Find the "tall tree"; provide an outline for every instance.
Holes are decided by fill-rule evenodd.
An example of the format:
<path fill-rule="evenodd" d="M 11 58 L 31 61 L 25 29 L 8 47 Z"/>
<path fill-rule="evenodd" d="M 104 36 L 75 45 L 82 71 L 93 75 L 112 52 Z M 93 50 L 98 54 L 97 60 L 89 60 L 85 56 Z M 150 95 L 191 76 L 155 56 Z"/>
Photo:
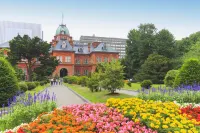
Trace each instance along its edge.
<path fill-rule="evenodd" d="M 149 55 L 153 53 L 153 49 L 154 45 L 155 35 L 157 30 L 154 24 L 139 24 L 141 25 L 137 28 L 139 28 L 138 30 L 140 34 L 140 43 L 138 47 L 138 50 L 140 62 L 140 67 L 143 64 L 148 57 Z"/>
<path fill-rule="evenodd" d="M 46 56 L 42 57 L 41 56 L 40 61 L 41 65 L 38 67 L 34 69 L 34 71 L 36 74 L 36 80 L 42 81 L 40 80 L 45 80 L 49 77 L 48 76 L 52 75 L 52 74 L 54 71 L 56 67 L 56 65 L 57 67 L 59 63 L 57 59 L 55 58 L 57 57 L 50 56 L 44 57 Z"/>
<path fill-rule="evenodd" d="M 147 59 L 143 65 L 142 65 L 140 70 L 138 74 L 135 75 L 137 76 L 135 76 L 138 81 L 149 80 L 150 80 L 154 83 L 163 83 L 164 78 L 166 74 L 171 68 L 170 68 L 171 66 L 169 62 L 169 59 L 166 57 L 161 55 L 155 54 L 151 54 Z"/>
<path fill-rule="evenodd" d="M 154 48 L 154 52 L 160 55 L 162 55 L 169 58 L 173 58 L 175 57 L 176 49 L 175 41 L 174 37 L 168 30 L 164 29 L 162 29 L 162 30 L 158 32 L 155 36 Z"/>
<path fill-rule="evenodd" d="M 153 24 L 142 24 L 136 29 L 130 30 L 130 32 L 128 34 L 128 38 L 126 48 L 126 54 L 125 61 L 124 63 L 126 67 L 126 71 L 125 71 L 128 78 L 132 78 L 134 74 L 136 74 L 139 70 L 141 66 L 144 62 L 147 59 L 148 55 L 153 53 L 153 49 L 156 31 L 157 30 Z"/>
<path fill-rule="evenodd" d="M 128 37 L 126 48 L 126 55 L 125 60 L 121 63 L 126 66 L 125 67 L 126 71 L 125 71 L 128 78 L 132 78 L 135 73 L 137 73 L 138 70 L 140 66 L 140 62 L 139 55 L 138 47 L 140 43 L 140 35 L 139 31 L 138 31 L 134 29 L 129 32 Z"/>
<path fill-rule="evenodd" d="M 19 62 L 24 62 L 26 65 L 28 73 L 28 80 L 31 81 L 32 81 L 32 76 L 33 70 L 35 66 L 36 60 L 37 58 L 40 62 L 41 60 L 41 65 L 44 65 L 42 61 L 43 60 L 45 59 L 46 60 L 50 59 L 50 55 L 49 51 L 51 47 L 51 45 L 37 37 L 32 38 L 32 39 L 27 35 L 25 35 L 22 37 L 19 35 L 13 39 L 9 42 L 10 46 L 10 52 L 8 53 L 8 57 L 12 64 L 16 64 Z"/>
<path fill-rule="evenodd" d="M 178 49 L 178 53 L 179 57 L 183 56 L 185 53 L 189 52 L 189 51 L 192 46 L 193 45 L 200 41 L 200 31 L 192 34 L 188 37 L 184 38 L 181 40 L 176 41 L 176 44 Z"/>

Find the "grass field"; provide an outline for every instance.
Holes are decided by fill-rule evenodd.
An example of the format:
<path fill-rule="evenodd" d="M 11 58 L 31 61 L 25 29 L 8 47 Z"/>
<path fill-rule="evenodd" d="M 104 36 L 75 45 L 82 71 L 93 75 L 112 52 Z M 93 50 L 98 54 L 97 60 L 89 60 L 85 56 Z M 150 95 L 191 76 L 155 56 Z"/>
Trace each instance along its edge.
<path fill-rule="evenodd" d="M 133 90 L 137 90 L 141 89 L 140 83 L 131 83 L 131 87 L 126 84 L 128 83 L 125 83 L 124 86 L 123 90 L 124 89 Z M 164 87 L 166 86 L 163 84 L 153 84 L 152 87 L 157 88 L 158 88 L 159 86 Z"/>
<path fill-rule="evenodd" d="M 77 93 L 90 101 L 94 103 L 105 103 L 107 99 L 112 98 L 127 98 L 132 97 L 132 96 L 124 94 L 121 94 L 121 93 L 118 95 L 109 95 L 108 96 L 109 92 L 105 90 L 103 90 L 100 92 L 92 92 L 88 89 L 90 88 L 84 87 L 79 86 L 81 85 L 68 84 L 64 84 L 68 87 L 73 90 Z"/>

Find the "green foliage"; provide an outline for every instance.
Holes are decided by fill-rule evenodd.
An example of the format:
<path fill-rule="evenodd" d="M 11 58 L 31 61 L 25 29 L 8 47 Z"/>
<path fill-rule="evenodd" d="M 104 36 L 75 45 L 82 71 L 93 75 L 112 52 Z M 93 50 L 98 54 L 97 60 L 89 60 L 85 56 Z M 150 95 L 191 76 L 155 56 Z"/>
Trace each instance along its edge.
<path fill-rule="evenodd" d="M 87 82 L 88 78 L 87 76 L 82 76 L 78 77 L 78 84 L 83 86 L 87 86 Z"/>
<path fill-rule="evenodd" d="M 184 54 L 183 59 L 182 57 L 183 62 L 188 60 L 192 58 L 198 59 L 200 62 L 200 42 L 195 43 L 197 44 L 193 44 L 188 52 Z"/>
<path fill-rule="evenodd" d="M 132 86 L 130 81 L 128 81 L 127 84 L 130 88 Z"/>
<path fill-rule="evenodd" d="M 21 69 L 16 66 L 14 67 L 18 81 L 22 81 L 25 80 L 25 74 L 22 69 Z"/>
<path fill-rule="evenodd" d="M 175 101 L 179 103 L 198 103 L 199 105 L 200 101 L 200 92 L 198 91 L 186 91 L 180 92 L 182 93 L 173 90 L 162 88 L 163 89 L 149 90 L 147 91 L 149 92 L 140 92 L 138 96 L 137 97 L 142 99 L 145 100 L 161 101 L 164 102 L 169 101 L 173 102 Z"/>
<path fill-rule="evenodd" d="M 184 55 L 185 53 L 189 52 L 191 47 L 195 44 L 200 41 L 200 32 L 197 32 L 190 35 L 191 36 L 181 39 L 183 40 L 176 41 L 176 43 L 178 51 L 178 56 L 180 57 Z"/>
<path fill-rule="evenodd" d="M 28 86 L 28 90 L 32 90 L 36 88 L 36 84 L 33 82 L 26 82 L 27 86 Z"/>
<path fill-rule="evenodd" d="M 87 87 L 89 88 L 91 92 L 94 92 L 95 90 L 95 92 L 99 91 L 99 79 L 100 81 L 98 74 L 99 73 L 93 73 L 89 79 L 88 78 Z"/>
<path fill-rule="evenodd" d="M 138 81 L 142 81 L 148 79 L 149 79 L 155 84 L 162 84 L 165 76 L 166 74 L 170 69 L 170 65 L 169 60 L 168 58 L 161 55 L 156 54 L 153 54 L 149 55 L 149 56 L 145 62 L 142 66 L 140 71 L 139 72 L 135 77 Z"/>
<path fill-rule="evenodd" d="M 38 81 L 36 81 L 34 82 L 36 86 L 39 86 L 40 84 L 40 82 Z"/>
<path fill-rule="evenodd" d="M 164 80 L 164 84 L 168 87 L 173 87 L 175 79 L 179 71 L 177 70 L 172 70 L 168 71 L 166 75 Z"/>
<path fill-rule="evenodd" d="M 122 63 L 125 67 L 125 76 L 128 78 L 133 78 L 134 75 L 138 73 L 141 67 L 149 56 L 150 54 L 157 53 L 157 54 L 165 56 L 171 59 L 175 57 L 177 52 L 176 49 L 175 41 L 174 37 L 168 30 L 164 29 L 158 32 L 154 24 L 140 24 L 140 26 L 136 29 L 131 30 L 128 34 L 128 38 L 126 48 L 126 56 L 124 62 L 122 59 Z"/>
<path fill-rule="evenodd" d="M 46 83 L 46 81 L 41 81 L 39 82 L 41 86 L 45 85 Z"/>
<path fill-rule="evenodd" d="M 117 89 L 121 89 L 124 85 L 124 78 L 123 67 L 120 63 L 120 62 L 116 60 L 112 60 L 114 61 L 102 63 L 103 67 L 103 69 L 99 70 L 98 74 L 99 76 L 99 83 L 100 87 L 110 91 L 112 93 L 114 93 Z"/>
<path fill-rule="evenodd" d="M 167 30 L 166 29 L 162 29 L 162 30 L 158 32 L 155 36 L 154 46 L 153 50 L 154 49 L 153 51 L 158 54 L 161 55 L 165 56 L 166 57 L 171 59 L 175 57 L 176 53 L 176 48 L 174 36 Z"/>
<path fill-rule="evenodd" d="M 28 87 L 26 83 L 24 82 L 20 82 L 19 85 L 19 89 L 24 92 L 26 92 L 28 89 Z"/>
<path fill-rule="evenodd" d="M 32 38 L 32 39 L 27 35 L 25 35 L 22 37 L 19 35 L 13 39 L 9 42 L 10 46 L 10 51 L 8 55 L 9 61 L 13 63 L 11 64 L 16 64 L 21 61 L 21 63 L 23 58 L 24 59 L 27 61 L 23 61 L 26 64 L 28 72 L 29 77 L 28 78 L 29 81 L 32 81 L 32 77 L 33 69 L 37 58 L 40 62 L 40 66 L 35 70 L 41 70 L 39 71 L 40 72 L 36 71 L 37 74 L 41 74 L 43 76 L 42 74 L 45 73 L 46 76 L 46 72 L 47 70 L 50 74 L 53 71 L 58 63 L 58 61 L 54 58 L 56 57 L 51 57 L 50 53 L 49 52 L 51 45 L 41 39 L 37 37 Z M 52 71 L 49 71 L 50 70 Z"/>
<path fill-rule="evenodd" d="M 63 78 L 63 80 L 65 83 L 74 84 L 78 84 L 79 80 L 79 77 L 77 76 L 67 76 Z"/>
<path fill-rule="evenodd" d="M 5 58 L 1 57 L 0 58 L 0 105 L 5 104 L 6 104 L 8 99 L 14 96 L 19 89 L 18 83 L 17 82 L 17 78 L 15 74 L 15 72 L 11 65 Z"/>
<path fill-rule="evenodd" d="M 146 89 L 150 89 L 152 85 L 152 84 L 151 80 L 145 80 L 141 83 L 141 87 Z"/>
<path fill-rule="evenodd" d="M 182 84 L 187 85 L 191 85 L 195 83 L 200 83 L 200 62 L 196 59 L 191 59 L 189 60 L 188 60 L 184 63 L 179 71 L 179 72 L 176 77 L 175 79 L 174 86 L 176 87 L 182 85 Z"/>
<path fill-rule="evenodd" d="M 68 76 L 64 76 L 66 77 L 63 77 L 63 81 L 64 83 L 68 83 L 67 78 L 68 80 Z"/>
<path fill-rule="evenodd" d="M 30 106 L 16 105 L 14 108 L 14 112 L 11 114 L 6 115 L 1 118 L 0 121 L 0 132 L 2 129 L 2 131 L 7 129 L 11 129 L 21 124 L 22 123 L 28 123 L 35 119 L 40 114 L 44 112 L 49 112 L 53 110 L 56 106 L 57 105 L 53 102 L 46 102 L 42 103 L 37 103 Z"/>
<path fill-rule="evenodd" d="M 53 57 L 48 55 L 49 56 L 43 57 L 40 58 L 40 63 L 43 64 L 38 67 L 34 69 L 35 74 L 36 72 L 37 78 L 35 78 L 39 81 L 44 80 L 48 78 L 48 76 L 52 75 L 52 74 L 54 71 L 56 67 L 56 65 L 57 67 L 59 63 L 57 59 L 55 58 L 57 57 Z M 59 79 L 58 75 L 57 76 Z"/>

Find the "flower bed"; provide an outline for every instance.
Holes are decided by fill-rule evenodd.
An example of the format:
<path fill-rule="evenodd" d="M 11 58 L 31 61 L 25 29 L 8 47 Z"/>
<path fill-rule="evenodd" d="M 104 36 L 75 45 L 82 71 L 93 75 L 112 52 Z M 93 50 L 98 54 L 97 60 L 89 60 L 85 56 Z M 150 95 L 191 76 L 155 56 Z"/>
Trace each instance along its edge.
<path fill-rule="evenodd" d="M 163 102 L 145 101 L 137 98 L 117 99 L 113 99 L 113 98 L 108 100 L 106 104 L 107 106 L 116 108 L 120 110 L 125 116 L 130 118 L 134 121 L 139 121 L 148 127 L 149 127 L 158 131 L 159 132 L 190 132 L 197 133 L 198 131 L 197 127 L 196 125 L 200 124 L 195 119 L 189 120 L 186 116 L 185 114 L 180 114 L 181 110 L 180 112 L 179 106 L 172 102 Z"/>
<path fill-rule="evenodd" d="M 147 128 L 146 127 L 141 125 L 140 123 L 131 121 L 118 112 L 116 109 L 106 107 L 106 105 L 102 104 L 85 104 L 83 105 L 79 105 L 67 106 L 62 109 L 57 109 L 53 111 L 54 112 L 48 114 L 46 113 L 41 114 L 36 120 L 26 125 L 24 125 L 14 131 L 8 131 L 9 133 L 16 132 L 17 132 L 19 129 L 21 133 L 25 132 L 40 133 L 52 132 L 55 133 L 72 132 L 70 133 L 80 132 L 78 133 L 84 132 L 91 133 L 95 132 L 116 133 L 114 132 L 123 133 L 157 133 L 157 132 Z"/>
<path fill-rule="evenodd" d="M 200 107 L 193 107 L 192 105 L 188 105 L 188 106 L 181 108 L 181 112 L 182 114 L 186 114 L 189 119 L 194 119 L 199 122 L 200 122 Z"/>
<path fill-rule="evenodd" d="M 18 127 L 13 130 L 6 131 L 6 133 L 25 133 L 29 132 L 36 133 L 63 133 L 67 132 L 75 133 L 73 132 L 98 133 L 116 133 L 114 132 L 123 133 L 155 133 L 159 132 L 164 133 L 196 133 L 200 132 L 200 123 L 199 119 L 200 113 L 200 107 L 190 105 L 183 107 L 173 102 L 165 102 L 157 101 L 157 102 L 149 100 L 147 101 L 137 98 L 116 99 L 112 98 L 107 101 L 107 104 L 90 104 L 74 105 L 66 106 L 61 109 L 56 109 L 49 113 L 43 113 L 38 116 L 36 120 L 28 124 L 24 124 Z"/>

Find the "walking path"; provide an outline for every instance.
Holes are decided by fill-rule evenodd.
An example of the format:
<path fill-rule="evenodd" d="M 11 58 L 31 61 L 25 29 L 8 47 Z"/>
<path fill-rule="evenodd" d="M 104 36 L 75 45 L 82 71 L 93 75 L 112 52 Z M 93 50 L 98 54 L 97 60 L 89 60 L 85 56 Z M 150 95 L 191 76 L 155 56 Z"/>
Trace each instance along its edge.
<path fill-rule="evenodd" d="M 117 90 L 118 93 L 123 93 L 128 95 L 137 96 L 138 94 L 138 92 L 130 90 L 126 90 L 120 89 L 122 90 Z"/>
<path fill-rule="evenodd" d="M 82 99 L 66 87 L 63 85 L 56 85 L 49 87 L 48 90 L 51 95 L 54 93 L 55 95 L 56 93 L 57 102 L 57 106 L 60 107 L 72 104 L 81 104 L 85 103 Z"/>

